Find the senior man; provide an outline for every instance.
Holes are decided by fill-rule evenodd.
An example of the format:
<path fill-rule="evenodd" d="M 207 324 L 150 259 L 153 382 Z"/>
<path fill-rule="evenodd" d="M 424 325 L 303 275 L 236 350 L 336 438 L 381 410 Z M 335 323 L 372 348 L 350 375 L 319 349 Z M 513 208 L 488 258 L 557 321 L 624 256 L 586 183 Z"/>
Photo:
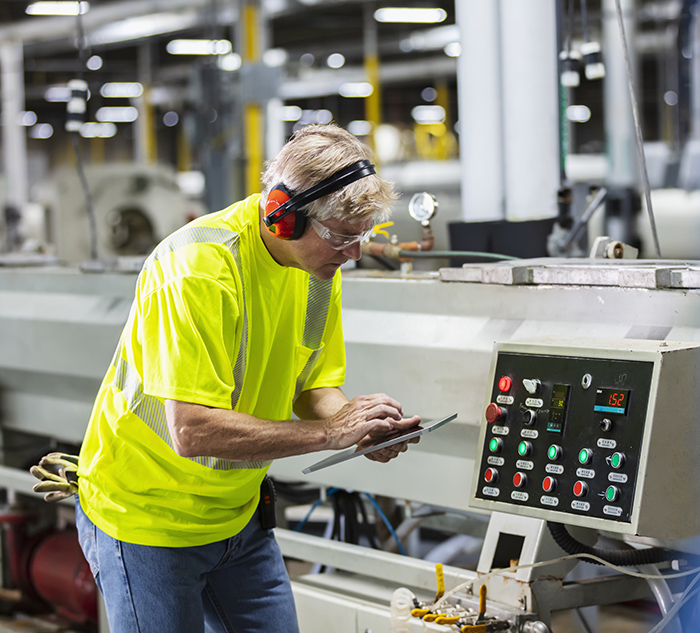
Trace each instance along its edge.
<path fill-rule="evenodd" d="M 404 418 L 401 404 L 386 394 L 361 395 L 348 400 L 339 387 L 344 383 L 345 359 L 341 317 L 341 265 L 361 257 L 360 244 L 376 223 L 386 221 L 395 198 L 390 184 L 377 177 L 368 147 L 339 126 L 307 126 L 294 135 L 267 167 L 263 176 L 264 190 L 220 212 L 201 217 L 166 238 L 148 258 L 137 281 L 135 299 L 112 362 L 99 391 L 79 458 L 76 514 L 81 545 L 104 597 L 111 633 L 166 631 L 170 633 L 298 631 L 293 596 L 280 551 L 258 508 L 261 485 L 272 459 L 365 444 L 418 425 L 420 417 Z M 371 459 L 386 462 L 406 448 L 404 444 L 370 454 Z"/>

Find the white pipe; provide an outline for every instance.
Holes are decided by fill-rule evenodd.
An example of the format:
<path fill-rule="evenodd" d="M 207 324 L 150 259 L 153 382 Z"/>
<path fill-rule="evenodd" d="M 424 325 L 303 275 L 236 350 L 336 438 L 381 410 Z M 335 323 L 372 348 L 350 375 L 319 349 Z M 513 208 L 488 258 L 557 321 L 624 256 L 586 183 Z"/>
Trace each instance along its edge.
<path fill-rule="evenodd" d="M 613 188 L 623 188 L 636 187 L 639 173 L 635 145 L 635 133 L 621 38 L 617 17 L 615 0 L 603 0 L 603 52 L 606 69 L 604 84 L 605 135 L 607 148 L 608 170 L 607 184 Z M 636 37 L 636 26 L 634 16 L 634 0 L 620 0 L 627 42 L 634 75 L 636 76 L 636 54 L 632 45 Z"/>
<path fill-rule="evenodd" d="M 519 0 L 501 0 L 501 44 L 503 89 L 502 93 L 506 211 L 508 221 L 519 221 L 549 218 L 557 215 L 557 193 L 559 186 L 558 100 L 556 24 L 555 2 L 523 2 Z"/>
<path fill-rule="evenodd" d="M 19 118 L 25 107 L 23 59 L 23 45 L 18 41 L 0 42 L 0 66 L 2 74 L 1 90 L 2 96 L 3 146 L 4 170 L 7 181 L 7 204 L 13 205 L 20 213 L 28 201 L 28 176 L 26 140 L 25 128 L 19 124 Z"/>
<path fill-rule="evenodd" d="M 663 617 L 666 615 L 674 603 L 673 596 L 667 583 L 663 578 L 649 578 L 647 581 L 661 611 Z M 654 565 L 640 565 L 636 567 L 640 573 L 652 576 L 660 576 L 660 569 Z M 666 626 L 666 633 L 683 633 L 679 619 L 675 616 Z"/>
<path fill-rule="evenodd" d="M 459 136 L 461 157 L 462 191 L 462 217 L 465 221 L 500 220 L 504 218 L 503 137 L 501 118 L 502 99 L 500 77 L 499 3 L 495 0 L 455 2 L 456 20 L 460 29 L 462 50 L 457 66 L 459 114 Z"/>

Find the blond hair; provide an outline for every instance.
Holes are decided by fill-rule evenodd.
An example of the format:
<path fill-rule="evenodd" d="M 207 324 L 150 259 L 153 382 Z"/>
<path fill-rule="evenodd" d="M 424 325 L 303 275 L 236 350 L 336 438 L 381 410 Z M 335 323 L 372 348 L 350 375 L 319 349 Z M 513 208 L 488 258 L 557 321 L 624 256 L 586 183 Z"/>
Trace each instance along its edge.
<path fill-rule="evenodd" d="M 265 186 L 262 196 L 263 205 L 272 188 L 280 183 L 296 194 L 315 185 L 344 167 L 360 160 L 372 160 L 372 153 L 369 147 L 347 131 L 334 124 L 306 125 L 296 132 L 277 155 L 267 163 L 262 179 Z M 354 182 L 339 190 L 310 203 L 305 208 L 307 215 L 318 220 L 333 218 L 355 222 L 360 222 L 371 218 L 378 223 L 386 221 L 390 216 L 392 208 L 398 197 L 394 192 L 392 184 L 375 175 L 371 175 Z"/>

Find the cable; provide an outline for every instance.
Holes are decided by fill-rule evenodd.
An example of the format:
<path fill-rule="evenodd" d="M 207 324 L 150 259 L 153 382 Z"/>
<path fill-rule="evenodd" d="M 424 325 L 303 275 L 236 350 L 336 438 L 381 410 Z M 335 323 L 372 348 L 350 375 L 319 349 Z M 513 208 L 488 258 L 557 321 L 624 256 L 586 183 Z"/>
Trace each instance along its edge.
<path fill-rule="evenodd" d="M 547 526 L 551 535 L 559 547 L 567 553 L 575 555 L 580 553 L 591 554 L 613 564 L 624 566 L 632 566 L 652 564 L 672 560 L 679 559 L 679 553 L 659 547 L 626 550 L 614 549 L 605 549 L 593 547 L 580 542 L 571 535 L 564 524 L 548 521 Z M 602 564 L 596 562 L 593 564 Z"/>
<path fill-rule="evenodd" d="M 302 520 L 294 529 L 295 532 L 300 532 L 302 528 L 310 518 L 313 512 L 324 500 L 323 498 L 319 498 L 318 500 L 314 502 L 309 510 L 305 516 Z M 331 496 L 338 492 L 339 488 L 330 488 L 326 493 L 326 498 Z"/>
<path fill-rule="evenodd" d="M 644 185 L 644 193 L 657 257 L 661 260 L 661 253 L 659 244 L 658 235 L 651 202 L 649 179 L 643 145 L 643 141 L 638 108 L 634 90 L 634 84 L 632 70 L 626 38 L 621 6 L 620 0 L 615 0 L 616 10 L 625 63 L 629 92 L 631 101 L 634 124 L 637 149 L 639 159 L 642 170 L 642 174 Z"/>
<path fill-rule="evenodd" d="M 700 574 L 698 574 L 688 586 L 678 599 L 673 606 L 656 626 L 653 627 L 649 633 L 658 633 L 666 628 L 666 627 L 684 604 L 692 597 L 696 595 L 700 592 L 700 586 L 691 591 L 700 578 Z"/>
<path fill-rule="evenodd" d="M 391 535 L 394 539 L 398 547 L 399 551 L 401 555 L 408 556 L 396 532 L 383 511 L 381 509 L 379 505 L 376 501 L 373 496 L 367 493 L 362 493 L 370 502 L 374 507 L 377 512 L 384 523 L 387 529 Z"/>

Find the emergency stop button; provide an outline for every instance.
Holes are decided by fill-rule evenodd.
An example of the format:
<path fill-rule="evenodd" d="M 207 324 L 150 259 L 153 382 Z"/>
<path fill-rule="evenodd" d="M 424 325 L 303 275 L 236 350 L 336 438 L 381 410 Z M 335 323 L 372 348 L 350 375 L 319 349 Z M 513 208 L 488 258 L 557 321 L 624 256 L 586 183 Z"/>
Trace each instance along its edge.
<path fill-rule="evenodd" d="M 485 414 L 486 419 L 489 424 L 493 423 L 501 419 L 505 416 L 507 412 L 505 408 L 501 407 L 495 403 L 490 403 L 487 407 Z"/>

